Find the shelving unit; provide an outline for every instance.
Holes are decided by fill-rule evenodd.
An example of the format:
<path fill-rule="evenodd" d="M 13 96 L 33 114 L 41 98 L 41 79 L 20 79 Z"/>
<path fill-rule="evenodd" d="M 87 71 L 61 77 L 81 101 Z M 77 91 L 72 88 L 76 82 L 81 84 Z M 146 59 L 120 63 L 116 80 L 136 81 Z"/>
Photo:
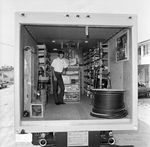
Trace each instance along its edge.
<path fill-rule="evenodd" d="M 66 75 L 63 75 L 63 79 L 65 87 L 64 102 L 79 102 L 80 100 L 80 70 L 79 66 L 69 66 L 68 71 L 67 69 Z"/>
<path fill-rule="evenodd" d="M 101 88 L 99 89 L 108 88 L 108 76 L 107 78 L 108 71 L 108 45 L 106 44 L 98 43 L 97 48 L 95 48 L 91 49 L 83 54 L 84 62 L 84 92 L 87 96 L 91 98 L 93 97 L 93 93 L 92 93 L 91 89 L 96 88 Z"/>
<path fill-rule="evenodd" d="M 50 54 L 48 53 L 47 52 L 46 46 L 44 44 L 42 45 L 37 45 L 38 53 L 37 52 L 38 56 L 38 86 L 36 94 L 36 96 L 33 100 L 30 106 L 30 116 L 33 117 L 43 117 L 44 112 L 47 102 L 47 97 L 51 88 L 50 77 L 51 79 L 51 70 L 50 66 L 51 62 L 50 58 Z"/>
<path fill-rule="evenodd" d="M 42 67 L 44 71 L 44 75 L 42 76 L 46 76 L 46 69 L 47 55 L 47 50 L 45 45 L 44 44 L 42 45 L 37 45 L 38 51 L 39 67 Z"/>

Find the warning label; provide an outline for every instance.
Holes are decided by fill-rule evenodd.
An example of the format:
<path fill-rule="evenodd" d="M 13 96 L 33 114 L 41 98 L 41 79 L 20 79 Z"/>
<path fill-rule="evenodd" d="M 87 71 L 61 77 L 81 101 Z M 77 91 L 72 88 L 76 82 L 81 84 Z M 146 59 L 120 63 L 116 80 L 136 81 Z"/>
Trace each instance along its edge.
<path fill-rule="evenodd" d="M 88 132 L 68 132 L 67 137 L 67 146 L 88 146 Z"/>

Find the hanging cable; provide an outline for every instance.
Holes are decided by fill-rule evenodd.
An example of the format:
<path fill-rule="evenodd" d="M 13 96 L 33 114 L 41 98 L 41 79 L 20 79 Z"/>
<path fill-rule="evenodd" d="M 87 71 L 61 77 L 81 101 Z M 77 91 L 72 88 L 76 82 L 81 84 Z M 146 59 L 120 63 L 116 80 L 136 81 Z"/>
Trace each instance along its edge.
<path fill-rule="evenodd" d="M 13 45 L 8 44 L 1 42 L 0 43 L 0 44 L 7 45 L 7 46 L 14 47 Z"/>
<path fill-rule="evenodd" d="M 4 39 L 5 37 L 5 41 L 9 43 L 7 44 L 12 44 L 12 40 L 10 38 L 3 30 L 3 29 L 0 28 L 0 36 Z M 5 36 L 4 37 L 4 35 L 5 35 Z"/>

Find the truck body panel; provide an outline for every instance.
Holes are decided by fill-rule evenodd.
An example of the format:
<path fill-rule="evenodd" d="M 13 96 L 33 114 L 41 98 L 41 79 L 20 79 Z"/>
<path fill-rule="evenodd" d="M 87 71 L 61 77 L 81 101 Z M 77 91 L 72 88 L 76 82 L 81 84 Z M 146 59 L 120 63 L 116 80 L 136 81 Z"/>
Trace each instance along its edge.
<path fill-rule="evenodd" d="M 80 131 L 86 131 L 109 130 L 135 130 L 138 128 L 137 107 L 138 96 L 137 93 L 137 38 L 137 15 L 111 14 L 75 13 L 56 13 L 48 12 L 50 13 L 38 12 L 16 12 L 15 15 L 16 22 L 15 23 L 15 132 L 19 133 L 23 130 L 28 133 L 29 132 L 57 132 Z M 87 117 L 87 119 L 54 119 L 29 119 L 31 118 L 26 119 L 22 118 L 24 107 L 24 103 L 25 95 L 27 95 L 27 101 L 31 100 L 34 96 L 34 93 L 32 93 L 37 87 L 38 60 L 36 54 L 37 56 L 37 45 L 46 43 L 45 38 L 52 41 L 52 37 L 55 38 L 54 34 L 52 34 L 51 38 L 47 38 L 43 35 L 48 31 L 48 26 L 52 30 L 60 28 L 60 32 L 65 28 L 71 29 L 72 27 L 82 32 L 83 33 L 83 28 L 85 28 L 85 34 L 87 33 L 86 28 L 89 28 L 89 37 L 92 36 L 92 31 L 99 36 L 99 39 L 94 39 L 98 42 L 103 42 L 108 44 L 108 68 L 111 75 L 111 81 L 113 89 L 125 89 L 126 91 L 124 101 L 128 114 L 125 118 L 117 119 L 109 119 L 93 118 Z M 116 53 L 116 40 L 127 32 L 128 40 L 128 56 L 127 60 L 123 61 L 117 61 L 115 51 Z M 27 53 L 25 58 L 24 48 L 30 46 L 34 50 L 34 54 L 29 57 Z M 30 68 L 26 68 L 27 70 L 25 72 L 25 64 L 29 65 Z M 30 111 L 30 105 L 27 109 Z M 59 42 L 63 41 L 63 39 L 60 39 Z M 87 38 L 82 39 L 86 40 Z M 91 106 L 88 107 L 91 109 Z M 66 39 L 64 36 L 64 40 Z M 60 42 L 60 46 L 62 45 Z M 24 80 L 28 79 L 28 81 Z"/>

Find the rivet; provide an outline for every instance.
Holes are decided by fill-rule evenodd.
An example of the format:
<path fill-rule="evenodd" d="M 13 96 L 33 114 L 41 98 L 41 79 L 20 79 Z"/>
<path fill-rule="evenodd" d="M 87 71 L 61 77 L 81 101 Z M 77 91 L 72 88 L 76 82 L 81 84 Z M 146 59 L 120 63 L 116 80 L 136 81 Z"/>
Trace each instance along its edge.
<path fill-rule="evenodd" d="M 90 18 L 90 15 L 86 15 L 86 18 Z"/>
<path fill-rule="evenodd" d="M 23 17 L 25 17 L 27 15 L 24 13 L 19 14 Z"/>
<path fill-rule="evenodd" d="M 130 17 L 127 18 L 132 19 L 131 15 Z"/>
<path fill-rule="evenodd" d="M 67 14 L 66 17 L 69 17 L 69 14 Z"/>

